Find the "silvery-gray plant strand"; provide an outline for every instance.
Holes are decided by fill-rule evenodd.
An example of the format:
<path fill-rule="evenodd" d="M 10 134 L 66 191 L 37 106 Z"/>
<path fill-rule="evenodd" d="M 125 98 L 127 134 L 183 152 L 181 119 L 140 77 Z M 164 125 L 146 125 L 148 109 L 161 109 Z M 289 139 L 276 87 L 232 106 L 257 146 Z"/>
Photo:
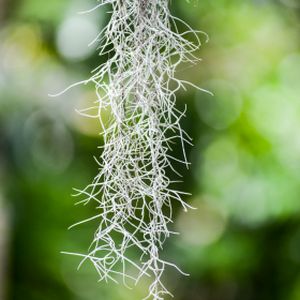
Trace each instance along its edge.
<path fill-rule="evenodd" d="M 96 202 L 98 214 L 73 226 L 98 219 L 99 225 L 87 254 L 69 253 L 83 257 L 81 262 L 90 261 L 98 272 L 100 280 L 111 280 L 116 282 L 121 278 L 126 286 L 131 279 L 137 283 L 144 275 L 152 279 L 146 299 L 163 300 L 165 295 L 171 295 L 162 282 L 162 276 L 166 266 L 172 266 L 184 274 L 176 265 L 161 258 L 160 252 L 167 237 L 175 233 L 169 230 L 169 226 L 172 221 L 172 207 L 174 201 L 178 201 L 186 211 L 190 206 L 181 199 L 185 193 L 172 188 L 172 183 L 165 172 L 170 169 L 179 175 L 172 165 L 173 161 L 182 162 L 188 167 L 188 163 L 185 151 L 185 144 L 191 144 L 191 139 L 180 125 L 181 118 L 185 115 L 185 111 L 181 112 L 175 107 L 176 93 L 180 88 L 186 89 L 187 84 L 202 89 L 186 81 L 175 78 L 175 72 L 178 65 L 183 62 L 196 63 L 199 59 L 193 54 L 200 46 L 199 34 L 184 22 L 171 15 L 169 9 L 169 0 L 101 0 L 92 11 L 108 4 L 111 8 L 110 21 L 93 42 L 99 44 L 100 54 L 109 57 L 107 61 L 96 68 L 89 79 L 72 85 L 68 89 L 79 84 L 94 84 L 97 99 L 93 106 L 80 111 L 83 116 L 99 119 L 103 131 L 104 145 L 100 159 L 96 160 L 99 165 L 99 172 L 92 182 L 83 189 L 77 191 L 77 196 L 82 196 L 80 203 L 87 204 L 92 201 Z M 177 140 L 182 144 L 183 159 L 172 157 L 172 145 Z M 110 111 L 111 118 L 108 124 L 102 121 L 103 111 Z M 130 254 L 131 248 L 140 254 L 140 260 L 133 259 Z M 177 28 L 178 23 L 186 27 L 186 32 L 179 32 Z M 193 35 L 196 42 L 187 41 L 187 35 Z"/>

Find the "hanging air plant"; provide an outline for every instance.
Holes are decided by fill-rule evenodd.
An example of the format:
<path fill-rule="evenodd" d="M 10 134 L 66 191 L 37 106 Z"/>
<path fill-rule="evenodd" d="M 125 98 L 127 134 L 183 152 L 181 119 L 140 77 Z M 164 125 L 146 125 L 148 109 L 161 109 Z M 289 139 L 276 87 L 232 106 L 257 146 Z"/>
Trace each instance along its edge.
<path fill-rule="evenodd" d="M 161 259 L 160 253 L 165 241 L 173 232 L 169 230 L 169 225 L 172 221 L 172 210 L 173 202 L 178 201 L 186 211 L 190 206 L 182 200 L 183 192 L 173 189 L 171 181 L 166 174 L 169 169 L 179 175 L 172 165 L 172 161 L 179 161 L 189 166 L 184 148 L 186 144 L 191 144 L 191 139 L 180 126 L 180 120 L 186 114 L 175 107 L 176 93 L 179 89 L 193 84 L 175 77 L 175 70 L 181 62 L 194 62 L 198 60 L 193 54 L 200 46 L 198 33 L 191 29 L 186 23 L 171 15 L 169 9 L 169 0 L 100 0 L 98 5 L 90 11 L 98 9 L 105 5 L 111 5 L 111 19 L 94 41 L 100 45 L 100 55 L 108 55 L 109 59 L 94 70 L 88 80 L 76 84 L 94 84 L 97 100 L 94 105 L 79 112 L 84 116 L 98 118 L 103 132 L 104 143 L 102 155 L 97 161 L 99 165 L 99 172 L 91 183 L 82 190 L 78 190 L 77 196 L 84 197 L 79 201 L 85 205 L 92 201 L 96 203 L 98 214 L 75 225 L 97 219 L 99 224 L 87 254 L 74 254 L 82 257 L 82 263 L 88 260 L 93 264 L 101 280 L 109 280 L 118 281 L 120 274 L 126 286 L 131 279 L 137 283 L 144 275 L 152 278 L 152 283 L 149 287 L 149 298 L 158 300 L 170 293 L 161 281 L 166 266 L 173 266 L 181 272 L 173 263 Z M 172 157 L 172 144 L 177 141 L 182 144 L 183 159 Z M 103 111 L 111 110 L 111 119 L 108 125 L 103 123 L 101 117 Z M 129 253 L 131 248 L 140 254 L 140 260 L 132 259 Z M 185 32 L 180 33 L 177 28 L 178 22 L 187 28 Z M 188 41 L 185 36 L 193 34 L 197 43 Z M 136 269 L 135 276 L 131 270 Z"/>

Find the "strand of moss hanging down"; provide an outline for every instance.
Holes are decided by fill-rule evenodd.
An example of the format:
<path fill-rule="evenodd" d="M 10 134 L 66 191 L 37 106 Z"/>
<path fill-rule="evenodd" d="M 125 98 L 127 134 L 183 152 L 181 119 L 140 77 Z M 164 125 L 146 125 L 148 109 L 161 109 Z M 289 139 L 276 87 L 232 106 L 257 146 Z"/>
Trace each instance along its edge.
<path fill-rule="evenodd" d="M 171 266 L 183 273 L 176 265 L 161 258 L 160 252 L 166 239 L 175 232 L 169 231 L 169 226 L 172 221 L 172 203 L 177 200 L 186 211 L 190 207 L 181 198 L 185 193 L 172 188 L 173 183 L 166 175 L 168 169 L 180 176 L 172 165 L 174 160 L 189 166 L 185 152 L 185 144 L 191 144 L 191 139 L 180 126 L 180 121 L 185 115 L 185 111 L 181 112 L 175 107 L 176 93 L 179 89 L 193 84 L 186 81 L 177 79 L 175 73 L 177 66 L 183 62 L 195 63 L 198 59 L 192 54 L 201 46 L 198 34 L 184 22 L 171 15 L 169 9 L 169 0 L 102 0 L 93 10 L 100 8 L 106 4 L 112 7 L 110 21 L 94 41 L 100 45 L 100 55 L 110 54 L 107 61 L 95 69 L 89 79 L 75 84 L 94 84 L 97 100 L 93 106 L 79 112 L 84 116 L 98 118 L 103 131 L 104 143 L 102 155 L 97 161 L 99 165 L 99 172 L 92 182 L 83 189 L 77 191 L 77 196 L 83 197 L 79 202 L 86 205 L 93 200 L 97 205 L 98 214 L 72 226 L 74 226 L 97 219 L 99 223 L 88 254 L 69 253 L 82 257 L 82 263 L 88 260 L 95 266 L 101 280 L 112 280 L 117 282 L 121 275 L 124 285 L 130 285 L 131 280 L 136 283 L 144 276 L 152 277 L 147 298 L 161 300 L 166 295 L 170 293 L 161 280 L 166 266 Z M 183 158 L 172 157 L 172 144 L 177 141 L 182 144 Z M 101 117 L 103 110 L 111 110 L 111 118 L 108 126 L 103 124 Z M 140 255 L 140 262 L 130 258 L 129 248 L 134 248 Z M 176 26 L 180 22 L 187 28 L 185 32 L 179 33 Z M 184 37 L 191 33 L 197 42 L 193 44 Z M 136 274 L 132 276 L 132 269 L 136 269 Z"/>

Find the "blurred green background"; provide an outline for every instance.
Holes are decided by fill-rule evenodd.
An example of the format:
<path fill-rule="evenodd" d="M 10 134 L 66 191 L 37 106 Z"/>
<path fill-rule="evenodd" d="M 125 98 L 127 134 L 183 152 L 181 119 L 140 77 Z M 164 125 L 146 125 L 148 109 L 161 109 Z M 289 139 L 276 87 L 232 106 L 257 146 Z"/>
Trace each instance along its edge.
<path fill-rule="evenodd" d="M 178 208 L 174 228 L 182 233 L 167 242 L 163 255 L 192 275 L 186 279 L 172 270 L 167 271 L 165 281 L 178 300 L 300 300 L 300 76 L 300 0 L 210 0 L 188 1 L 170 1 L 173 13 L 185 20 L 195 28 L 208 32 L 211 41 L 203 46 L 197 55 L 205 59 L 196 66 L 182 66 L 177 75 L 214 92 L 214 97 L 192 90 L 178 94 L 178 108 L 188 104 L 188 114 L 182 125 L 193 138 L 195 146 L 187 150 L 193 167 L 189 170 L 180 170 L 184 175 L 184 183 L 180 188 L 194 195 L 184 199 L 199 209 L 185 214 Z M 68 226 L 88 216 L 95 208 L 74 206 L 75 199 L 70 196 L 73 187 L 84 187 L 96 175 L 97 167 L 92 157 L 101 154 L 97 147 L 103 143 L 97 124 L 77 115 L 74 109 L 85 107 L 93 92 L 89 87 L 77 87 L 58 98 L 49 98 L 47 94 L 59 91 L 74 82 L 87 78 L 90 72 L 103 58 L 98 57 L 94 48 L 86 46 L 106 23 L 109 14 L 99 10 L 89 15 L 78 15 L 77 12 L 91 7 L 96 3 L 92 0 L 0 0 L 0 300 L 27 300 L 137 300 L 145 296 L 147 281 L 132 290 L 127 290 L 121 285 L 98 283 L 96 272 L 88 265 L 77 271 L 78 258 L 61 255 L 60 251 L 86 251 L 96 223 L 67 231 Z"/>

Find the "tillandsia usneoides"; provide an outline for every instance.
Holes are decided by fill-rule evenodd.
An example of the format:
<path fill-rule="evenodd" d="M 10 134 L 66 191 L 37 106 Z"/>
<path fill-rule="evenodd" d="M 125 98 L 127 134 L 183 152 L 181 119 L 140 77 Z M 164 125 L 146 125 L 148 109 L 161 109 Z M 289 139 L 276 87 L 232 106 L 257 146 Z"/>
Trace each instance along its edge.
<path fill-rule="evenodd" d="M 96 269 L 101 280 L 123 281 L 126 286 L 132 279 L 136 284 L 144 276 L 151 278 L 147 299 L 163 300 L 165 295 L 171 295 L 162 282 L 162 276 L 166 266 L 171 266 L 184 274 L 176 265 L 161 258 L 160 253 L 165 241 L 173 233 L 168 227 L 172 220 L 172 202 L 178 201 L 185 211 L 191 207 L 181 199 L 184 193 L 172 188 L 172 182 L 166 174 L 167 170 L 171 170 L 180 176 L 172 165 L 172 161 L 178 161 L 188 165 L 184 144 L 191 144 L 191 139 L 181 127 L 180 120 L 186 114 L 175 107 L 176 91 L 189 85 L 207 92 L 187 81 L 174 77 L 177 66 L 183 62 L 195 63 L 199 60 L 194 53 L 200 46 L 199 31 L 193 30 L 188 24 L 171 14 L 169 8 L 170 0 L 98 0 L 98 4 L 87 13 L 101 8 L 106 5 L 110 6 L 110 20 L 93 42 L 99 44 L 100 54 L 109 57 L 107 61 L 96 68 L 89 79 L 72 85 L 63 92 L 78 84 L 93 84 L 97 99 L 93 106 L 80 111 L 84 117 L 98 118 L 103 132 L 104 145 L 100 159 L 95 160 L 99 163 L 99 172 L 91 183 L 81 190 L 77 190 L 77 195 L 82 197 L 79 202 L 85 204 L 94 201 L 97 206 L 97 214 L 72 226 L 98 219 L 99 224 L 87 254 L 67 253 L 82 257 L 81 264 L 86 261 L 90 261 Z M 172 156 L 172 144 L 177 140 L 182 144 L 183 158 L 179 159 Z M 111 112 L 111 118 L 108 124 L 101 119 L 103 110 Z M 140 260 L 135 260 L 129 254 L 129 248 L 140 254 Z M 187 29 L 180 33 L 177 27 L 179 23 Z M 192 42 L 187 39 L 188 35 L 193 35 L 196 42 Z"/>

